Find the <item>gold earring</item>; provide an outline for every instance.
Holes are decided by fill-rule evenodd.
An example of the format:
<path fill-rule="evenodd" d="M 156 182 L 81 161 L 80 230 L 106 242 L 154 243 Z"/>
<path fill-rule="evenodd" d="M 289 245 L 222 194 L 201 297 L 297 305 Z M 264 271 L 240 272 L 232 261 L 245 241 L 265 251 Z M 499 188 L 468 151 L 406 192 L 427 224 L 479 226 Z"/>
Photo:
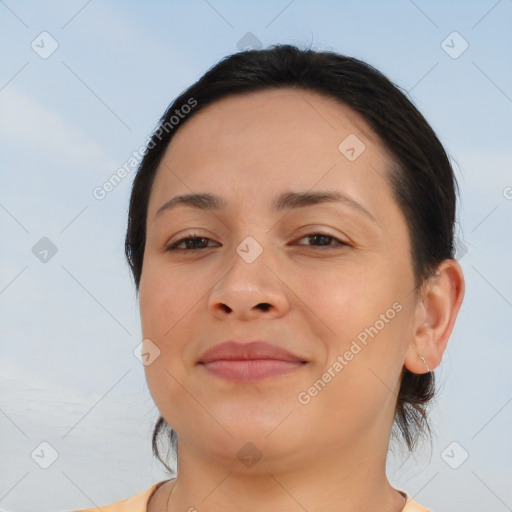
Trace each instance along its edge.
<path fill-rule="evenodd" d="M 419 352 L 417 352 L 418 356 L 422 359 L 428 371 L 428 372 L 432 373 L 431 369 L 430 369 L 426 360 Z"/>

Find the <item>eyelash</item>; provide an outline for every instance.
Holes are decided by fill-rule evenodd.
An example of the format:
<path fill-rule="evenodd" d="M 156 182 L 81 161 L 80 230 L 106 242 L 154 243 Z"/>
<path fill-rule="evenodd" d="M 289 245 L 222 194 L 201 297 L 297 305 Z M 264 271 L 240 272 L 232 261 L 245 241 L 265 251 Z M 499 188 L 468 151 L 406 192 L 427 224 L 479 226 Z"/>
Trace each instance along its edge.
<path fill-rule="evenodd" d="M 194 249 L 178 249 L 177 245 L 178 246 L 185 242 L 189 240 L 196 240 L 200 239 L 205 240 L 212 240 L 207 237 L 198 236 L 192 232 L 189 237 L 182 238 L 169 246 L 166 250 L 169 251 L 173 251 L 177 250 L 183 252 L 194 251 L 211 248 L 212 247 L 202 247 Z M 346 246 L 350 246 L 350 244 L 346 243 L 331 235 L 324 233 L 318 232 L 305 235 L 298 239 L 299 240 L 310 237 L 317 236 L 325 237 L 337 242 L 337 244 L 333 245 L 318 245 L 316 246 L 312 245 L 309 247 L 332 248 Z M 301 245 L 306 245 L 304 244 L 298 244 Z"/>

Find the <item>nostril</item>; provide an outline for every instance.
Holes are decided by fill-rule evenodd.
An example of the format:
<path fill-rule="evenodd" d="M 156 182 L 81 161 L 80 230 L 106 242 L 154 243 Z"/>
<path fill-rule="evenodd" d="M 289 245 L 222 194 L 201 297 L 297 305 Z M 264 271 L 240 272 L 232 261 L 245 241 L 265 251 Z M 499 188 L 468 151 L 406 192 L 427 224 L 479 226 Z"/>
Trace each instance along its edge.
<path fill-rule="evenodd" d="M 258 304 L 258 306 L 259 308 L 265 310 L 263 311 L 267 311 L 270 307 L 270 304 L 266 303 L 260 303 L 262 304 Z"/>

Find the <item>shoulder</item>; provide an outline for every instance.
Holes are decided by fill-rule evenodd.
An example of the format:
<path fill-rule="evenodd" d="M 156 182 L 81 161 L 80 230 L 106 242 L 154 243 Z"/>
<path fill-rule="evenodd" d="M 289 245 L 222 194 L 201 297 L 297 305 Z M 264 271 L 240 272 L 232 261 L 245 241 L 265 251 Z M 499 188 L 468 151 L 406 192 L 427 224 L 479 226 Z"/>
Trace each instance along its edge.
<path fill-rule="evenodd" d="M 102 506 L 101 507 L 102 512 L 147 512 L 147 505 L 150 499 L 159 487 L 167 481 L 162 481 L 153 485 L 149 488 L 127 499 L 116 502 L 110 505 Z M 93 507 L 94 508 L 76 510 L 72 512 L 97 512 L 99 507 Z"/>
<path fill-rule="evenodd" d="M 419 504 L 415 501 L 409 496 L 407 494 L 407 501 L 402 511 L 403 512 L 432 512 L 431 510 L 426 508 Z"/>

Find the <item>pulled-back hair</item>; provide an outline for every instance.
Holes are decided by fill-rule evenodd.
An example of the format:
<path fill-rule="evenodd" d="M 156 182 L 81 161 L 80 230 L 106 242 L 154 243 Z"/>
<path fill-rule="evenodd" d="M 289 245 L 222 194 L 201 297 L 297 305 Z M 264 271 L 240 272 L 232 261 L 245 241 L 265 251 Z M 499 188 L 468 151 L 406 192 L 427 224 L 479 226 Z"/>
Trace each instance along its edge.
<path fill-rule="evenodd" d="M 284 87 L 316 92 L 338 100 L 360 114 L 372 128 L 391 156 L 393 162 L 387 176 L 395 198 L 405 218 L 411 242 L 411 256 L 416 290 L 433 274 L 444 259 L 455 257 L 454 232 L 457 183 L 446 152 L 429 124 L 400 88 L 375 68 L 360 60 L 329 51 L 304 50 L 290 45 L 276 45 L 266 49 L 245 51 L 225 57 L 173 101 L 161 118 L 147 145 L 147 151 L 133 180 L 125 245 L 125 252 L 138 292 L 143 263 L 146 235 L 146 219 L 151 188 L 159 165 L 166 149 L 174 134 L 193 116 L 206 106 L 231 95 Z M 427 407 L 435 395 L 434 373 L 414 374 L 404 367 L 395 411 L 394 436 L 401 435 L 411 453 L 420 436 L 431 432 L 427 415 Z M 155 425 L 152 441 L 153 452 L 169 471 L 173 472 L 159 454 L 158 441 L 162 433 L 169 439 L 173 452 L 177 452 L 178 437 L 161 415 Z"/>

